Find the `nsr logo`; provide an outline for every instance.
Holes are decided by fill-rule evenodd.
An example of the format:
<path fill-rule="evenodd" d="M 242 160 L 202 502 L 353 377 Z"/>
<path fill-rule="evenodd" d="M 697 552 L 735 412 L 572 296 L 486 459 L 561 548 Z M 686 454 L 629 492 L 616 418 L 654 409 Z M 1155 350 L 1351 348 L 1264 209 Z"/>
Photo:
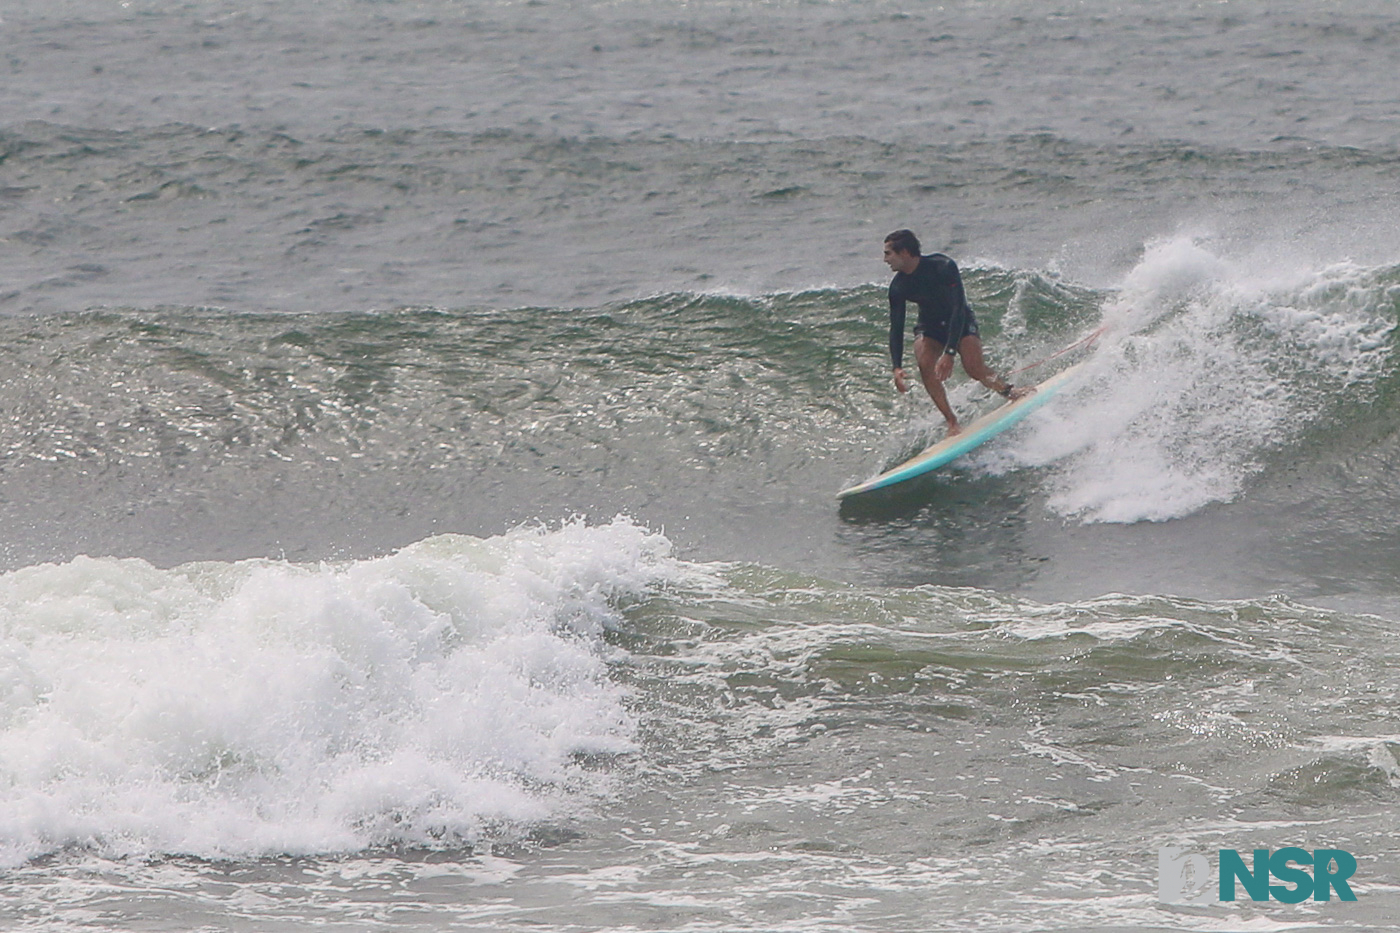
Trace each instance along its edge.
<path fill-rule="evenodd" d="M 1253 901 L 1267 901 L 1271 897 L 1283 903 L 1299 903 L 1311 897 L 1315 901 L 1329 901 L 1334 890 L 1341 901 L 1357 900 L 1347 881 L 1357 870 L 1357 862 L 1350 853 L 1339 849 L 1318 849 L 1311 853 L 1299 847 L 1286 847 L 1271 853 L 1266 849 L 1254 849 L 1252 871 L 1235 849 L 1218 850 L 1218 872 L 1215 879 L 1211 878 L 1206 856 L 1176 848 L 1159 849 L 1159 900 L 1166 903 L 1187 904 L 1208 903 L 1212 879 L 1219 901 L 1235 901 L 1237 881 Z M 1300 866 L 1312 866 L 1312 874 Z M 1270 884 L 1271 877 L 1281 883 Z"/>

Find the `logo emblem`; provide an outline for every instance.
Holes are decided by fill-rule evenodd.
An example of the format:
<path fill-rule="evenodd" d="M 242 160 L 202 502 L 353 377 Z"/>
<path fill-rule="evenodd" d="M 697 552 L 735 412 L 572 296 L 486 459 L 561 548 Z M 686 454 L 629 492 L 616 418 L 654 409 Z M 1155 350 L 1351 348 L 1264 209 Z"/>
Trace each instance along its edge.
<path fill-rule="evenodd" d="M 1214 880 L 1205 856 L 1174 847 L 1159 848 L 1158 898 L 1161 902 L 1175 904 L 1199 904 L 1208 903 Z"/>

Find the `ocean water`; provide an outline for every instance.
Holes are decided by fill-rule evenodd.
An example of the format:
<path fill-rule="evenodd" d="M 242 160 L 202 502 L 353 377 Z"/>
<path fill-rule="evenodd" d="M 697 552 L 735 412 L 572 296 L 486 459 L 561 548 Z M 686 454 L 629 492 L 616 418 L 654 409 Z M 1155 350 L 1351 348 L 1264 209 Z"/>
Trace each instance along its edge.
<path fill-rule="evenodd" d="M 10 0 L 0 8 L 0 929 L 51 931 L 1173 931 L 1392 930 L 1400 913 L 1400 414 L 1400 16 L 1392 2 L 728 0 L 324 0 Z M 940 436 L 932 403 L 889 384 L 881 238 L 901 226 L 959 260 L 993 366 L 1028 381 L 1085 358 L 1085 377 L 1020 427 L 944 472 L 888 494 L 837 504 L 835 493 Z M 1159 850 L 1282 849 L 1350 851 L 1356 901 L 1174 904 L 1159 898 Z M 949 394 L 966 416 L 995 401 L 959 373 Z M 1054 354 L 1102 327 L 1092 352 Z"/>

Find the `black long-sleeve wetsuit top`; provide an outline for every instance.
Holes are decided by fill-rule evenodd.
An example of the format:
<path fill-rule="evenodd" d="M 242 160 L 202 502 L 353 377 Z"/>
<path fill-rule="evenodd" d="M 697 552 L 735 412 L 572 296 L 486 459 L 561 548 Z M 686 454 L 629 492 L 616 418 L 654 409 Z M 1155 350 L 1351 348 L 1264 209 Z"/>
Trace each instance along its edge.
<path fill-rule="evenodd" d="M 922 256 L 913 273 L 896 273 L 889 287 L 890 323 L 889 347 L 894 367 L 899 368 L 902 364 L 906 303 L 912 301 L 919 307 L 919 320 L 914 329 L 916 335 L 923 334 L 942 344 L 947 352 L 953 352 L 964 336 L 978 333 L 975 317 L 967 302 L 963 285 L 956 263 L 946 255 L 935 253 Z"/>

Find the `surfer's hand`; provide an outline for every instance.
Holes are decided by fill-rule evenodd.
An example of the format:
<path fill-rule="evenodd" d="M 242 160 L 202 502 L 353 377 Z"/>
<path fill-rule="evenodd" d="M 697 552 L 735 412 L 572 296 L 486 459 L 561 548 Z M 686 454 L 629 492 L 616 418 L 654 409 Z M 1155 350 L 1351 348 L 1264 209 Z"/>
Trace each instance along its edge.
<path fill-rule="evenodd" d="M 942 353 L 935 364 L 934 371 L 935 378 L 940 382 L 945 381 L 952 374 L 954 363 L 954 357 L 950 354 L 946 353 Z"/>
<path fill-rule="evenodd" d="M 895 368 L 893 374 L 895 385 L 899 393 L 904 394 L 908 389 L 905 372 L 902 368 Z"/>

